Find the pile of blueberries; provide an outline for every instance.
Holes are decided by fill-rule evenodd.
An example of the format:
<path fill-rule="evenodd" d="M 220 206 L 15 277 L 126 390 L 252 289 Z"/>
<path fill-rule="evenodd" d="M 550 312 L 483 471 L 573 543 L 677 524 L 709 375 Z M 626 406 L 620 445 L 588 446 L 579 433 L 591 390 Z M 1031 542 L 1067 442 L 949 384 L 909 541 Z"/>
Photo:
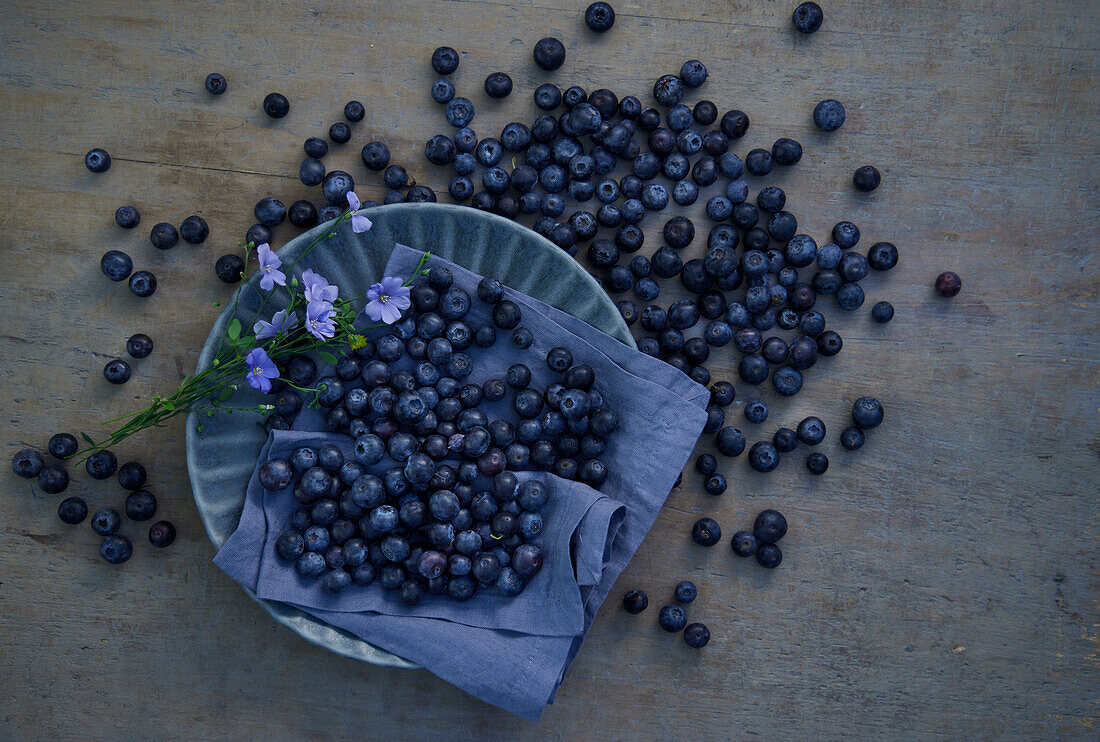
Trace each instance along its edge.
<path fill-rule="evenodd" d="M 123 510 L 130 521 L 143 522 L 152 519 L 157 510 L 157 501 L 154 495 L 144 488 L 147 478 L 147 471 L 140 463 L 132 461 L 119 465 L 117 457 L 111 451 L 103 450 L 90 455 L 85 462 L 86 473 L 94 480 L 105 480 L 117 475 L 117 483 L 127 494 Z M 48 495 L 59 495 L 69 487 L 70 479 L 67 469 L 60 463 L 46 464 L 41 453 L 30 447 L 17 452 L 13 457 L 12 466 L 14 473 L 23 478 L 35 479 L 39 488 Z M 129 537 L 119 532 L 123 522 L 117 509 L 103 508 L 92 514 L 91 525 L 94 532 L 101 537 L 99 552 L 103 559 L 112 564 L 120 564 L 129 560 L 133 552 L 133 545 Z M 69 496 L 59 504 L 57 512 L 60 520 L 69 525 L 81 524 L 88 516 L 88 505 L 81 496 Z M 49 454 L 61 462 L 76 456 L 79 446 L 76 437 L 68 433 L 58 433 L 51 437 L 47 446 Z M 159 520 L 148 529 L 148 539 L 153 546 L 160 548 L 168 546 L 175 540 L 176 531 L 172 523 Z"/>
<path fill-rule="evenodd" d="M 760 512 L 755 519 L 752 531 L 738 531 L 733 535 L 730 545 L 734 554 L 740 557 L 755 556 L 758 565 L 770 569 L 779 566 L 783 556 L 777 542 L 787 533 L 788 526 L 785 517 L 779 512 L 773 509 L 767 509 Z M 720 541 L 722 535 L 720 525 L 712 518 L 701 518 L 693 526 L 692 537 L 695 543 L 704 547 L 714 546 Z"/>
<path fill-rule="evenodd" d="M 318 367 L 308 356 L 289 357 L 281 374 L 297 387 L 318 386 L 317 400 L 329 432 L 346 434 L 355 441 L 347 458 L 336 444 L 296 450 L 290 459 L 274 458 L 260 466 L 260 483 L 271 492 L 290 491 L 301 506 L 277 542 L 277 552 L 307 578 L 320 578 L 324 589 L 335 592 L 376 581 L 414 606 L 427 592 L 465 601 L 482 585 L 506 596 L 516 596 L 542 563 L 541 549 L 531 541 L 543 530 L 540 512 L 550 493 L 536 478 L 520 483 L 515 472 L 540 470 L 600 488 L 609 473 L 601 457 L 620 420 L 601 394 L 592 366 L 575 362 L 569 349 L 555 346 L 542 356 L 532 348 L 533 333 L 521 325 L 521 307 L 506 297 L 501 282 L 487 276 L 478 283 L 477 300 L 491 306 L 489 324 L 467 323 L 473 297 L 454 284 L 450 271 L 438 265 L 410 291 L 412 305 L 404 318 L 338 361 L 334 376 L 317 380 Z M 492 373 L 492 348 L 500 341 L 539 357 L 557 379 L 542 390 L 533 387 L 531 367 L 519 362 L 478 384 L 467 381 L 477 364 Z M 275 412 L 265 421 L 268 429 L 287 429 L 309 402 L 300 391 L 274 380 Z"/>

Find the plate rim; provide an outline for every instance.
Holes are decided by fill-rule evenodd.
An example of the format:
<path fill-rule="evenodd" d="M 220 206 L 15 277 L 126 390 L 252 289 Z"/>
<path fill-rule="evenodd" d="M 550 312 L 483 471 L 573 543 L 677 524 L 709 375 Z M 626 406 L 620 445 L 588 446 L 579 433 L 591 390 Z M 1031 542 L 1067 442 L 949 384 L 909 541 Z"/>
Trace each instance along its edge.
<path fill-rule="evenodd" d="M 298 615 L 286 616 L 276 613 L 273 606 L 288 604 L 259 598 L 253 590 L 238 583 L 239 587 L 275 621 L 306 641 L 339 655 L 374 665 L 404 669 L 421 669 L 418 665 L 376 646 L 356 635 L 326 623 L 293 606 L 288 606 Z M 487 220 L 523 236 L 548 253 L 552 261 L 571 272 L 579 272 L 581 280 L 612 310 L 612 315 L 617 320 L 616 333 L 607 333 L 610 337 L 635 349 L 637 345 L 613 300 L 589 271 L 549 240 L 528 227 L 501 216 L 462 205 L 429 202 L 382 205 L 362 209 L 358 212 L 368 216 L 383 210 L 396 212 L 427 209 L 448 212 L 467 218 Z M 197 414 L 189 411 L 185 425 L 185 455 L 193 500 L 210 544 L 216 545 L 208 514 L 200 504 L 196 483 L 199 466 L 192 454 L 198 443 Z M 214 321 L 200 351 L 195 373 L 206 367 L 212 359 L 216 332 L 228 325 L 235 308 L 233 302 L 226 302 L 226 306 Z M 275 252 L 281 259 L 321 232 L 331 229 L 330 219 L 296 236 Z M 323 636 L 312 636 L 302 632 L 290 620 L 299 616 L 310 622 L 316 630 L 335 638 L 350 639 L 360 651 L 338 648 Z M 240 283 L 258 282 L 258 271 L 254 271 Z"/>

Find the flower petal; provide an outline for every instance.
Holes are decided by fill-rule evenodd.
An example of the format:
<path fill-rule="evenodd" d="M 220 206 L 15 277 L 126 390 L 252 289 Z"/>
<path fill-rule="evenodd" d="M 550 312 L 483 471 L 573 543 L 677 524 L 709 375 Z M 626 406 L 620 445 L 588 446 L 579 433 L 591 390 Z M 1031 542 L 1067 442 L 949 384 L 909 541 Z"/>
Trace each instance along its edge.
<path fill-rule="evenodd" d="M 373 321 L 377 322 L 383 317 L 383 307 L 385 306 L 382 302 L 375 300 L 367 304 L 364 308 L 364 313 Z"/>
<path fill-rule="evenodd" d="M 351 219 L 351 224 L 353 232 L 358 233 L 363 233 L 369 231 L 372 226 L 372 222 L 367 217 L 359 215 L 353 215 Z"/>
<path fill-rule="evenodd" d="M 381 305 L 381 315 L 382 321 L 386 324 L 392 324 L 398 321 L 401 315 L 401 310 L 389 302 Z"/>
<path fill-rule="evenodd" d="M 353 213 L 361 208 L 361 203 L 354 191 L 349 191 L 346 195 L 349 205 L 349 210 Z"/>

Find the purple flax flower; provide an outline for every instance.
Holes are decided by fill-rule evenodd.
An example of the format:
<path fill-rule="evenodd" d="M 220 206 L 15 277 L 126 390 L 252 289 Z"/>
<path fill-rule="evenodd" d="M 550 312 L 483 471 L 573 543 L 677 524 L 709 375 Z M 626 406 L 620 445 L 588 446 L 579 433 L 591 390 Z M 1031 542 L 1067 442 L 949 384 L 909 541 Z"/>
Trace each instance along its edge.
<path fill-rule="evenodd" d="M 332 306 L 324 302 L 310 302 L 307 306 L 307 312 L 306 326 L 309 332 L 319 339 L 323 340 L 333 337 L 335 333 L 335 324 L 332 317 L 333 311 Z"/>
<path fill-rule="evenodd" d="M 258 347 L 252 350 L 246 357 L 247 381 L 253 388 L 258 389 L 264 393 L 269 393 L 271 389 L 271 380 L 279 377 L 279 370 L 263 349 Z"/>
<path fill-rule="evenodd" d="M 361 203 L 354 191 L 347 192 L 347 199 L 349 203 L 349 209 L 352 214 L 351 221 L 351 225 L 354 232 L 358 233 L 362 233 L 371 229 L 372 223 L 367 217 L 355 214 L 361 207 Z"/>
<path fill-rule="evenodd" d="M 275 284 L 286 286 L 286 275 L 280 271 L 281 261 L 270 248 L 267 243 L 261 243 L 256 249 L 260 267 L 261 275 L 260 285 L 263 290 L 268 291 L 272 290 Z"/>
<path fill-rule="evenodd" d="M 324 277 L 316 273 L 311 269 L 307 269 L 302 276 L 302 282 L 304 286 L 304 294 L 307 301 L 311 303 L 318 302 L 330 303 L 336 300 L 338 296 L 338 289 L 335 285 L 330 285 Z"/>
<path fill-rule="evenodd" d="M 291 314 L 285 309 L 275 313 L 271 322 L 260 320 L 254 324 L 253 329 L 255 336 L 258 340 L 263 340 L 274 337 L 280 333 L 288 331 L 296 324 L 297 318 L 295 314 Z"/>
<path fill-rule="evenodd" d="M 367 315 L 374 321 L 381 321 L 386 324 L 392 324 L 400 318 L 402 311 L 409 308 L 411 304 L 409 287 L 404 286 L 400 277 L 387 276 L 379 283 L 374 284 L 368 289 L 367 296 L 369 301 L 364 310 Z"/>

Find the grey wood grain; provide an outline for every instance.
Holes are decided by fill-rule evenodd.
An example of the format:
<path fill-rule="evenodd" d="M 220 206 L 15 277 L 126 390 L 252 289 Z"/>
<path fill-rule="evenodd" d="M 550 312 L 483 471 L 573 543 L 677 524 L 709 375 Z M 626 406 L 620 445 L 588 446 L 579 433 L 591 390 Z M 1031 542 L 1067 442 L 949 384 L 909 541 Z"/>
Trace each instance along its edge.
<path fill-rule="evenodd" d="M 474 126 L 483 137 L 534 111 L 530 93 L 544 79 L 648 97 L 653 78 L 694 56 L 706 62 L 712 77 L 697 96 L 747 111 L 753 124 L 738 153 L 792 135 L 807 148 L 801 164 L 766 180 L 784 188 L 803 229 L 822 239 L 841 217 L 860 224 L 864 241 L 893 240 L 902 252 L 897 270 L 865 280 L 869 304 L 887 297 L 898 310 L 889 326 L 825 309 L 845 340 L 844 352 L 815 366 L 797 399 L 772 402 L 774 418 L 747 433 L 752 441 L 814 413 L 829 425 L 830 472 L 812 479 L 795 453 L 772 475 L 754 474 L 742 460 L 722 463 L 731 491 L 714 500 L 688 472 L 619 585 L 647 589 L 654 607 L 637 618 L 607 604 L 552 707 L 535 726 L 474 700 L 425 672 L 377 669 L 327 654 L 276 625 L 215 567 L 191 500 L 180 424 L 144 435 L 117 452 L 145 462 L 162 509 L 181 534 L 172 548 L 154 553 L 139 530 L 136 557 L 119 570 L 99 561 L 91 529 L 63 527 L 54 514 L 57 502 L 7 472 L 0 477 L 0 736 L 9 739 L 185 738 L 702 739 L 803 738 L 1096 739 L 1098 691 L 1097 524 L 1100 460 L 1097 240 L 1100 24 L 1096 4 L 841 0 L 825 3 L 825 26 L 803 39 L 788 27 L 794 2 L 618 2 L 614 31 L 596 38 L 582 28 L 583 3 L 410 0 L 398 4 L 188 3 L 177 1 L 46 3 L 6 2 L 0 36 L 0 404 L 8 421 L 3 457 L 61 430 L 88 430 L 171 386 L 187 372 L 227 290 L 211 276 L 213 261 L 241 240 L 259 197 L 316 198 L 296 178 L 302 139 L 323 133 L 352 97 L 367 103 L 367 119 L 325 161 L 351 171 L 374 198 L 383 191 L 357 160 L 360 145 L 380 137 L 420 181 L 444 191 L 447 178 L 422 161 L 424 139 L 448 127 L 428 94 L 430 51 L 445 42 L 463 52 L 455 83 L 479 106 Z M 792 523 L 781 568 L 769 573 L 733 558 L 725 544 L 706 552 L 690 544 L 689 525 L 705 512 L 731 533 L 768 505 L 782 509 Z M 715 639 L 698 654 L 656 627 L 656 609 L 685 577 L 701 587 L 689 616 L 708 623 Z M 155 298 L 142 302 L 98 274 L 98 258 L 110 246 L 126 250 L 161 279 Z M 858 454 L 843 453 L 834 443 L 853 399 L 866 393 L 884 400 L 887 420 Z M 150 226 L 194 213 L 212 225 L 209 242 L 158 253 L 146 242 Z M 137 330 L 152 334 L 157 348 L 121 389 L 107 386 L 100 369 Z M 544 34 L 562 37 L 570 56 L 552 77 L 535 69 L 529 49 Z M 824 96 L 844 101 L 849 122 L 832 136 L 813 130 L 809 111 Z M 116 486 L 77 475 L 70 489 L 96 506 L 122 504 Z M 480 89 L 485 74 L 509 70 L 517 90 L 507 102 L 490 102 Z M 851 190 L 850 172 L 866 162 L 883 171 L 883 187 L 868 196 Z M 930 283 L 945 268 L 963 276 L 963 292 L 952 302 L 933 297 Z M 289 96 L 292 113 L 279 123 L 265 120 L 258 104 L 273 89 Z M 115 165 L 102 177 L 87 173 L 80 158 L 93 145 L 109 149 Z M 111 216 L 123 202 L 140 206 L 142 227 L 123 233 Z M 201 88 L 211 70 L 226 74 L 230 91 L 215 100 Z M 707 223 L 700 204 L 686 211 L 703 231 L 686 253 L 701 255 Z M 717 379 L 732 377 L 732 354 L 719 353 L 707 364 Z M 645 254 L 653 252 L 661 218 L 649 216 Z M 729 414 L 739 424 L 747 387 Z"/>

